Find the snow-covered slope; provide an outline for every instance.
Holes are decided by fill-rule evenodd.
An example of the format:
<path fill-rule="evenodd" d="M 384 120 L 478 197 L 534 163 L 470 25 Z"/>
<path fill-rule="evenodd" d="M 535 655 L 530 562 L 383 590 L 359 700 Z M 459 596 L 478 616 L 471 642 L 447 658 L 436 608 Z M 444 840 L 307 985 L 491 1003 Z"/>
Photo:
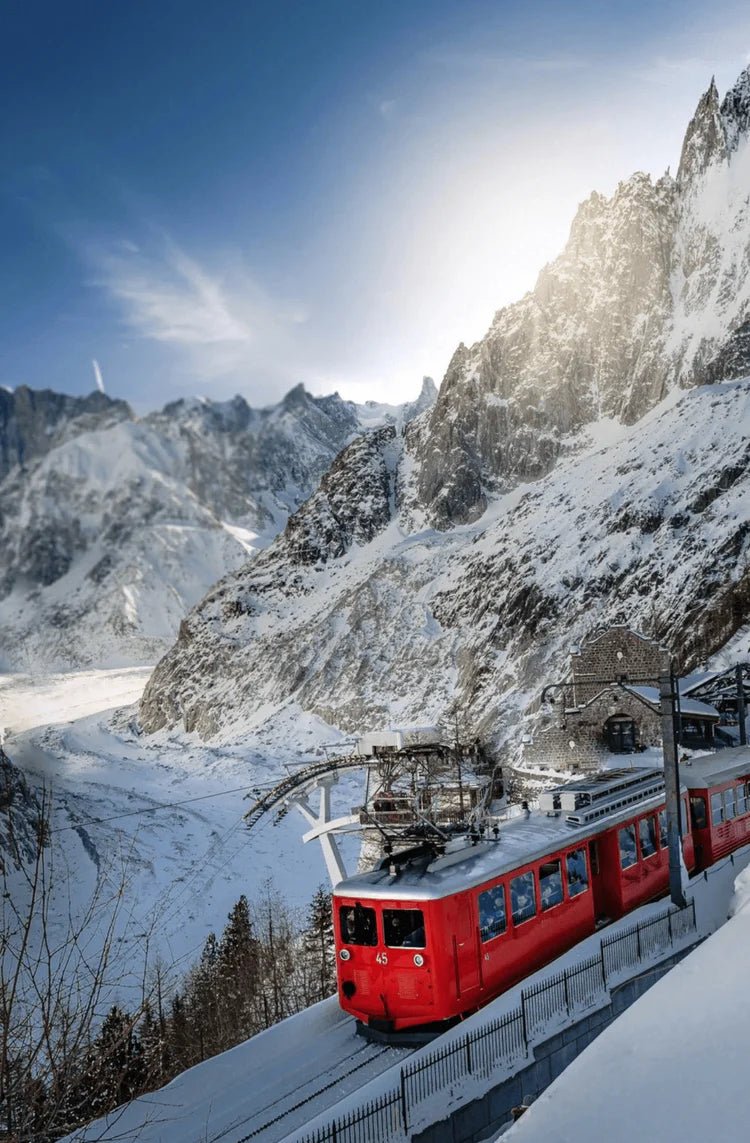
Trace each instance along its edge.
<path fill-rule="evenodd" d="M 672 389 L 750 373 L 750 241 L 750 139 L 748 135 L 749 67 L 720 106 L 714 82 L 701 100 L 687 132 L 677 180 L 666 174 L 655 182 L 640 172 L 619 185 L 611 200 L 596 192 L 578 209 L 564 253 L 541 271 L 535 289 L 520 301 L 498 312 L 486 337 L 471 348 L 460 345 L 451 362 L 418 453 L 417 489 L 430 520 L 442 528 L 479 517 L 493 494 L 549 471 L 558 456 L 575 446 L 579 428 L 606 415 L 632 424 Z"/>
<path fill-rule="evenodd" d="M 290 518 L 285 533 L 256 564 L 224 579 L 182 625 L 177 644 L 156 670 L 140 707 L 148 730 L 180 723 L 205 735 L 236 733 L 277 705 L 293 701 L 337 726 L 355 729 L 397 721 L 433 721 L 458 704 L 478 732 L 509 740 L 513 721 L 544 677 L 564 669 L 563 647 L 599 624 L 627 623 L 662 639 L 690 665 L 734 638 L 748 620 L 748 528 L 741 502 L 748 494 L 748 382 L 717 384 L 678 398 L 688 387 L 750 375 L 750 154 L 750 67 L 721 104 L 712 83 L 688 129 L 677 179 L 634 175 L 608 200 L 596 193 L 581 206 L 562 256 L 543 270 L 533 293 L 498 314 L 485 340 L 455 353 L 435 404 L 400 433 L 391 427 L 342 453 L 311 500 Z"/>
<path fill-rule="evenodd" d="M 334 395 L 316 399 L 298 385 L 275 407 L 254 411 L 240 396 L 224 404 L 201 400 L 179 401 L 139 421 L 123 402 L 112 402 L 101 394 L 80 400 L 23 389 L 1 396 L 0 455 L 9 463 L 0 490 L 0 664 L 21 669 L 152 662 L 171 644 L 181 618 L 212 584 L 268 543 L 314 487 L 342 446 L 373 425 L 407 420 L 434 398 L 434 385 L 426 379 L 420 399 L 412 407 L 360 408 Z"/>
<path fill-rule="evenodd" d="M 279 705 L 293 701 L 332 724 L 347 729 L 436 720 L 456 705 L 477 730 L 508 740 L 515 720 L 543 680 L 556 677 L 568 646 L 598 624 L 628 623 L 683 650 L 688 665 L 729 640 L 748 613 L 750 532 L 745 505 L 750 501 L 750 380 L 700 388 L 666 400 L 634 426 L 617 428 L 621 439 L 602 448 L 592 432 L 548 477 L 498 498 L 478 521 L 446 531 L 411 531 L 409 507 L 398 509 L 411 438 L 419 434 L 419 420 L 403 438 L 386 429 L 355 443 L 340 456 L 318 491 L 290 520 L 284 533 L 250 565 L 218 585 L 181 625 L 178 643 L 157 667 L 141 702 L 141 719 L 147 731 L 180 723 L 205 735 L 235 735 Z"/>

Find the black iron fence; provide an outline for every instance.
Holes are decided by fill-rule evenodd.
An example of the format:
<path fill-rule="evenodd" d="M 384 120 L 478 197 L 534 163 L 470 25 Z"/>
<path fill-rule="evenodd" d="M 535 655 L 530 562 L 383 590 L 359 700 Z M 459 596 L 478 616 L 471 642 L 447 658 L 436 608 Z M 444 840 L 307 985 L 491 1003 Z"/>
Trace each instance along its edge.
<path fill-rule="evenodd" d="M 399 1089 L 385 1093 L 365 1105 L 301 1138 L 300 1143 L 380 1143 L 384 1140 L 408 1138 L 414 1110 L 437 1093 L 466 1082 L 471 1077 L 485 1078 L 528 1057 L 531 1044 L 544 1031 L 564 1026 L 576 1012 L 582 1013 L 605 1000 L 614 978 L 643 962 L 652 961 L 696 930 L 695 906 L 693 901 L 677 911 L 670 907 L 655 916 L 601 940 L 600 952 L 522 991 L 519 1007 L 448 1043 L 407 1062 L 400 1068 Z"/>

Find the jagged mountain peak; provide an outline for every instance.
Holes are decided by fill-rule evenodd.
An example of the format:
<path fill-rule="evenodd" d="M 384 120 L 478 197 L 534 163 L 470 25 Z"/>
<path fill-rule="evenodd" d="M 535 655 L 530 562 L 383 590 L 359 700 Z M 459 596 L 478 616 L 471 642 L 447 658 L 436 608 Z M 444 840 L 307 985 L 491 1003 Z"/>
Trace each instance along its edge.
<path fill-rule="evenodd" d="M 725 127 L 727 145 L 730 150 L 736 149 L 741 138 L 748 133 L 750 126 L 750 64 L 742 72 L 733 87 L 727 93 L 721 105 L 721 113 Z"/>
<path fill-rule="evenodd" d="M 701 97 L 686 132 L 682 148 L 677 177 L 678 184 L 686 186 L 703 174 L 711 162 L 723 160 L 727 153 L 727 142 L 725 121 L 714 77 L 712 77 L 709 87 Z"/>

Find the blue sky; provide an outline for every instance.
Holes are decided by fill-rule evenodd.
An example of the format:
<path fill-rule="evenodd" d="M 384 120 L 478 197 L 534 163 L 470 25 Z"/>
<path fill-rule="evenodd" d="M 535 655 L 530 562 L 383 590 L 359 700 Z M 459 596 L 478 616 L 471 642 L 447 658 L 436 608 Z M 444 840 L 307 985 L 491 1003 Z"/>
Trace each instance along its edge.
<path fill-rule="evenodd" d="M 481 337 L 496 309 L 532 287 L 538 271 L 563 245 L 575 206 L 593 189 L 609 192 L 635 169 L 675 169 L 684 128 L 713 72 L 722 92 L 750 60 L 750 15 L 745 4 L 719 1 L 709 13 L 704 3 L 509 2 L 482 0 L 316 0 L 268 3 L 257 0 L 8 0 L 3 9 L 0 92 L 3 120 L 0 154 L 0 384 L 89 392 L 97 360 L 108 391 L 144 410 L 191 393 L 222 399 L 240 391 L 254 404 L 269 403 L 301 380 L 313 391 L 398 401 L 415 394 L 425 372 L 441 378 L 455 345 Z"/>

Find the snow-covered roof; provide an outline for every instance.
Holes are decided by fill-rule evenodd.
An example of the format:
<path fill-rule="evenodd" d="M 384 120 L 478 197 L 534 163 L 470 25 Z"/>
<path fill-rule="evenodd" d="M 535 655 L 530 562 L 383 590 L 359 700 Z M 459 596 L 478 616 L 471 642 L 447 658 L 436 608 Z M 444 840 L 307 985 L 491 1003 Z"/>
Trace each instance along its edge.
<path fill-rule="evenodd" d="M 717 720 L 720 718 L 719 712 L 712 705 L 688 698 L 682 696 L 682 687 L 680 684 L 680 710 L 683 715 L 690 714 Z M 660 696 L 658 688 L 649 686 L 640 686 L 630 685 L 625 688 L 643 699 L 656 708 L 660 706 Z"/>
<path fill-rule="evenodd" d="M 694 758 L 680 764 L 680 782 L 689 789 L 704 788 L 737 779 L 750 773 L 750 747 L 729 748 L 715 753 Z"/>

